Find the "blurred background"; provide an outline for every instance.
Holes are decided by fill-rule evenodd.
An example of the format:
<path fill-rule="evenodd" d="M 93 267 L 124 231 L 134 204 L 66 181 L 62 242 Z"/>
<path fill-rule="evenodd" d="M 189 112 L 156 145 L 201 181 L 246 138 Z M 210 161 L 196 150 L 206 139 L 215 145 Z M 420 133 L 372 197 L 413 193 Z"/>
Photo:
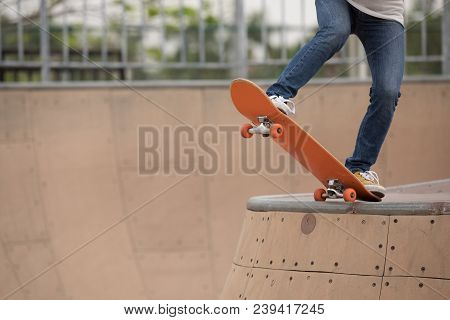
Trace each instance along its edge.
<path fill-rule="evenodd" d="M 258 139 L 242 142 L 238 127 L 246 121 L 233 108 L 228 91 L 230 79 L 246 76 L 264 87 L 275 80 L 294 53 L 314 35 L 317 28 L 314 1 L 307 0 L 0 0 L 0 297 L 19 299 L 214 299 L 220 295 L 238 239 L 247 198 L 253 195 L 310 192 L 319 185 L 313 176 L 304 172 L 271 173 L 266 166 L 284 154 L 268 140 Z M 447 124 L 450 114 L 450 7 L 447 0 L 406 0 L 406 58 L 405 81 L 394 122 L 375 168 L 385 185 L 390 186 L 450 178 L 450 131 Z M 294 118 L 342 162 L 352 151 L 357 130 L 368 104 L 370 73 L 362 46 L 356 37 L 351 36 L 344 48 L 329 61 L 295 99 L 299 110 Z M 193 158 L 180 158 L 172 132 L 182 125 L 195 131 L 206 126 L 217 130 L 200 143 L 196 134 L 180 145 L 191 148 L 199 162 L 207 144 L 217 157 L 209 157 L 217 169 L 210 175 L 195 169 L 185 175 L 170 169 Z M 142 147 L 137 130 L 146 126 L 158 129 L 160 159 L 152 165 L 169 171 L 146 175 L 139 171 Z M 247 160 L 255 174 L 241 170 Z"/>
<path fill-rule="evenodd" d="M 317 29 L 314 1 L 268 0 L 249 1 L 225 0 L 75 0 L 71 1 L 57 0 L 3 0 L 1 4 L 1 67 L 0 80 L 8 82 L 73 81 L 123 80 L 138 81 L 210 79 L 232 79 L 236 74 L 258 79 L 275 79 L 293 54 L 314 35 Z M 448 67 L 445 46 L 449 46 L 442 0 L 406 0 L 407 58 L 406 73 L 407 77 L 445 74 Z M 363 63 L 341 75 L 351 64 L 364 58 L 363 48 L 353 36 L 344 49 L 323 68 L 316 78 L 324 78 L 339 75 L 346 78 L 367 79 L 369 75 L 367 65 Z"/>

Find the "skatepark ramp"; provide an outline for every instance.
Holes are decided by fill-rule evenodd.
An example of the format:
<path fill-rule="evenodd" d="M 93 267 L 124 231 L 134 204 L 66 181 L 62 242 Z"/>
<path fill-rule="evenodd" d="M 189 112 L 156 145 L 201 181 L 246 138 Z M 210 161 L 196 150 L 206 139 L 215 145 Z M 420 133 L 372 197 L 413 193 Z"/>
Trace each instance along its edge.
<path fill-rule="evenodd" d="M 222 294 L 222 299 L 450 299 L 450 193 L 448 189 L 449 181 L 445 181 L 445 189 L 439 189 L 439 184 L 409 186 L 413 192 L 425 189 L 434 193 L 424 194 L 405 193 L 400 189 L 392 190 L 382 203 L 357 202 L 352 204 L 339 201 L 313 202 L 310 195 L 296 195 L 262 196 L 249 198 L 242 231 L 231 269 Z"/>

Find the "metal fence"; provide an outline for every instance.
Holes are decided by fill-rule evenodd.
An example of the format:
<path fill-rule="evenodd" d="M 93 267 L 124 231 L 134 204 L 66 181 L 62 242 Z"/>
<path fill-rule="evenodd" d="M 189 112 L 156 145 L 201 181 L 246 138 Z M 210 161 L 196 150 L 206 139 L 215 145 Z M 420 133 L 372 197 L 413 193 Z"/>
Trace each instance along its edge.
<path fill-rule="evenodd" d="M 275 78 L 289 59 L 317 30 L 313 0 L 306 0 L 89 0 L 0 0 L 0 82 L 58 82 L 123 80 L 132 81 L 211 79 L 227 79 L 237 76 L 265 79 Z M 449 25 L 450 9 L 448 0 L 406 0 L 406 76 L 448 76 L 450 72 L 450 29 Z M 327 79 L 338 75 L 343 78 L 364 80 L 370 77 L 362 46 L 355 37 L 351 37 L 342 50 L 326 63 L 317 75 L 317 79 Z"/>

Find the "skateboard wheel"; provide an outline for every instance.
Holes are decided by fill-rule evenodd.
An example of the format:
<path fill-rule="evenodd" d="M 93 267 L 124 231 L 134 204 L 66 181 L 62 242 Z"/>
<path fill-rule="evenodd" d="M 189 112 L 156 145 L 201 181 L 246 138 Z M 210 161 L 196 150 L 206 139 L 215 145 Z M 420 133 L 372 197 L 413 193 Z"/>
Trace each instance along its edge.
<path fill-rule="evenodd" d="M 248 123 L 242 126 L 240 132 L 242 137 L 245 138 L 250 138 L 254 135 L 253 134 L 249 132 L 249 129 L 253 128 L 253 125 Z"/>
<path fill-rule="evenodd" d="M 325 201 L 326 199 L 327 198 L 323 195 L 325 194 L 326 196 L 326 190 L 322 188 L 318 188 L 320 189 L 316 189 L 314 193 L 314 200 L 317 201 Z"/>
<path fill-rule="evenodd" d="M 354 202 L 356 201 L 356 197 L 357 195 L 355 190 L 351 188 L 346 188 L 343 194 L 343 197 L 346 202 Z"/>
<path fill-rule="evenodd" d="M 270 129 L 271 136 L 276 139 L 277 138 L 278 138 L 282 135 L 284 131 L 283 127 L 279 124 L 273 124 Z"/>

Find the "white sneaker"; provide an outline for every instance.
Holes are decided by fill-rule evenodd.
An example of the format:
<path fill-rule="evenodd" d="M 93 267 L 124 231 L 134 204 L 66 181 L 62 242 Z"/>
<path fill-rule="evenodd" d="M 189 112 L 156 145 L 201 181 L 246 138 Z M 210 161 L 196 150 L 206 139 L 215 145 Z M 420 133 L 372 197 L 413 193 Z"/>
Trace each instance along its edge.
<path fill-rule="evenodd" d="M 384 187 L 380 184 L 378 175 L 373 171 L 366 171 L 364 172 L 358 171 L 353 174 L 364 184 L 364 185 L 368 191 L 370 191 L 381 198 L 385 196 L 386 191 Z"/>
<path fill-rule="evenodd" d="M 273 95 L 269 97 L 272 101 L 275 106 L 282 112 L 289 116 L 295 114 L 295 105 L 293 101 L 289 99 L 286 99 L 280 96 Z"/>

